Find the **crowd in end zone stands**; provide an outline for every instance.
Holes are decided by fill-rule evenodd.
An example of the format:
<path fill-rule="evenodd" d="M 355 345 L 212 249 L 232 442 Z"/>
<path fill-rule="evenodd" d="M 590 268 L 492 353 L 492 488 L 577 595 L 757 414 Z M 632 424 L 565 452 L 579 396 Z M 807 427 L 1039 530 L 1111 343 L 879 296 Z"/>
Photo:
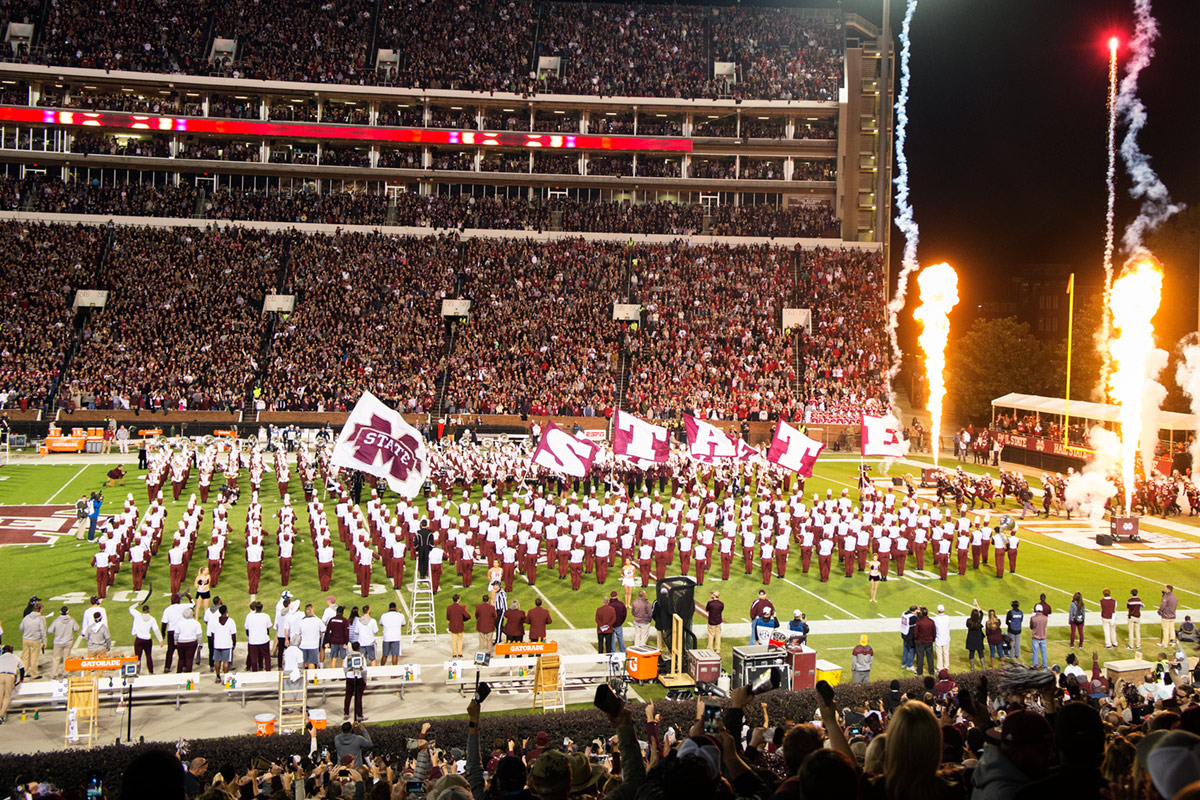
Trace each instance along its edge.
<path fill-rule="evenodd" d="M 55 178 L 22 179 L 0 178 L 0 209 L 66 213 L 169 217 L 195 217 L 199 200 L 202 218 L 217 220 L 247 220 L 380 225 L 388 222 L 390 204 L 394 205 L 393 225 L 442 229 L 548 230 L 553 212 L 561 211 L 561 229 L 567 231 L 612 233 L 703 234 L 705 214 L 711 216 L 709 233 L 724 235 L 818 238 L 838 236 L 840 227 L 829 206 L 722 205 L 705 208 L 699 205 L 668 202 L 628 203 L 608 200 L 546 199 L 533 200 L 463 195 L 422 195 L 409 191 L 389 198 L 376 192 L 256 191 L 225 186 L 203 194 L 192 184 L 65 182 Z"/>
<path fill-rule="evenodd" d="M 652 417 L 677 417 L 681 411 L 728 419 L 787 417 L 815 421 L 854 413 L 881 394 L 881 309 L 873 289 L 880 279 L 880 258 L 848 251 L 751 246 L 601 243 L 569 238 L 545 242 L 436 235 L 420 237 L 377 234 L 307 235 L 226 228 L 178 229 L 116 227 L 100 273 L 104 228 L 11 222 L 0 226 L 0 242 L 12 266 L 0 279 L 15 322 L 0 330 L 0 389 L 8 406 L 38 407 L 51 391 L 75 333 L 71 302 L 78 287 L 109 290 L 108 307 L 91 312 L 78 334 L 78 346 L 55 399 L 64 407 L 238 409 L 253 400 L 270 409 L 328 410 L 347 407 L 366 389 L 411 412 L 429 411 L 444 384 L 447 413 L 514 413 L 607 414 L 615 404 L 622 351 L 629 360 L 628 407 Z M 781 308 L 791 302 L 813 309 L 813 334 L 780 331 Z M 455 325 L 451 340 L 440 314 L 441 298 L 462 295 L 473 301 L 470 319 Z M 275 319 L 260 312 L 265 294 L 278 289 L 297 295 L 294 313 Z M 641 323 L 612 321 L 613 301 L 644 304 Z"/>
<path fill-rule="evenodd" d="M 730 94 L 739 98 L 835 100 L 842 73 L 843 30 L 837 22 L 814 19 L 794 9 L 558 2 L 537 4 L 528 0 L 463 3 L 456 0 L 398 0 L 380 5 L 377 21 L 370 0 L 333 4 L 317 0 L 284 3 L 249 0 L 152 5 L 131 0 L 62 0 L 52 3 L 34 49 L 22 48 L 20 57 L 37 63 L 111 70 L 197 74 L 217 73 L 243 78 L 342 84 L 373 84 L 381 81 L 409 87 L 497 92 L 702 97 Z M 214 37 L 238 39 L 237 61 L 210 64 L 204 49 L 210 29 Z M 376 73 L 367 47 L 395 50 L 400 60 L 394 71 Z M 40 22 L 38 3 L 10 5 L 2 22 Z M 561 68 L 544 82 L 529 78 L 539 56 L 561 57 Z M 736 64 L 737 80 L 730 88 L 712 78 L 712 60 Z"/>

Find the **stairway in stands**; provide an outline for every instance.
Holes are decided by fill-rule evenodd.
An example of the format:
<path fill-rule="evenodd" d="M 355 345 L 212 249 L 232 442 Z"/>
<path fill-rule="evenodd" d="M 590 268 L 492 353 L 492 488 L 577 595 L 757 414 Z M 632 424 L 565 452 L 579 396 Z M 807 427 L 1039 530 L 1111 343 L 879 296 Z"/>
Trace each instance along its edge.
<path fill-rule="evenodd" d="M 436 398 L 433 406 L 430 410 L 430 419 L 435 422 L 443 417 L 445 412 L 445 399 L 450 376 L 449 364 L 453 354 L 457 326 L 460 322 L 451 318 L 445 318 L 445 337 L 446 344 L 443 362 L 444 366 L 437 379 L 436 388 Z"/>
<path fill-rule="evenodd" d="M 802 334 L 800 328 L 794 328 L 792 332 L 793 368 L 795 376 L 792 387 L 794 395 L 801 398 L 805 374 L 805 365 L 801 355 L 801 340 Z M 802 253 L 793 251 L 792 256 L 792 296 L 790 300 L 792 306 L 797 308 L 810 307 L 805 305 L 808 301 L 803 296 L 802 288 L 803 284 L 804 266 Z"/>
<path fill-rule="evenodd" d="M 632 368 L 632 355 L 628 348 L 622 346 L 619 355 L 617 373 L 617 401 L 616 408 L 624 410 L 629 410 L 626 406 L 626 394 L 629 384 L 630 372 Z"/>
<path fill-rule="evenodd" d="M 267 371 L 270 356 L 270 352 L 279 321 L 280 313 L 270 313 L 268 317 L 267 324 L 261 342 L 254 377 L 251 383 L 247 388 L 246 402 L 251 414 L 255 413 L 254 408 L 255 399 L 254 394 L 255 387 L 261 386 Z M 283 242 L 275 284 L 273 291 L 278 294 L 286 293 L 290 271 L 290 256 L 293 239 L 290 235 Z"/>
<path fill-rule="evenodd" d="M 52 381 L 43 408 L 45 418 L 53 419 L 60 389 L 67 381 L 72 362 L 82 344 L 83 335 L 93 311 L 92 307 L 82 307 L 76 313 L 73 322 L 73 335 L 63 355 L 62 364 L 58 377 Z M 104 239 L 96 260 L 97 285 L 104 286 L 103 274 L 115 238 L 115 228 L 110 222 L 106 228 Z"/>

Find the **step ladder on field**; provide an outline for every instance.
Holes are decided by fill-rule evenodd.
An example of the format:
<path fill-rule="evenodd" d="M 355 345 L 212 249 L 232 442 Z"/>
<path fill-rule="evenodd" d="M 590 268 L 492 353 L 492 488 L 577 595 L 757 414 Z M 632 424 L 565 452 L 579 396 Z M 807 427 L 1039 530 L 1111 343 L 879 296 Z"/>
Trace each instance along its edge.
<path fill-rule="evenodd" d="M 410 641 L 414 643 L 424 641 L 436 641 L 437 630 L 434 609 L 434 603 L 432 585 L 429 578 L 416 575 L 412 587 L 410 637 Z"/>
<path fill-rule="evenodd" d="M 289 680 L 287 673 L 280 671 L 279 676 L 279 707 L 276 730 L 280 734 L 304 731 L 307 724 L 307 682 L 303 679 L 294 683 Z"/>

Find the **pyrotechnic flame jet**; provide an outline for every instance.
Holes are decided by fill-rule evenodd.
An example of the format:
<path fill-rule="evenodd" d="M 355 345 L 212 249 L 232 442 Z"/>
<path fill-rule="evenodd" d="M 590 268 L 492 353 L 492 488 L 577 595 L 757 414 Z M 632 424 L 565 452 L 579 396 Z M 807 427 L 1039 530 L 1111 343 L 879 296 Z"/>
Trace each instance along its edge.
<path fill-rule="evenodd" d="M 931 434 L 932 450 L 935 467 L 938 463 L 942 409 L 946 391 L 944 382 L 945 354 L 949 333 L 949 313 L 959 301 L 957 273 L 949 264 L 941 263 L 925 268 L 917 277 L 922 303 L 913 313 L 914 319 L 923 324 L 923 331 L 918 339 L 925 356 L 925 364 L 930 396 L 927 407 L 931 417 Z"/>

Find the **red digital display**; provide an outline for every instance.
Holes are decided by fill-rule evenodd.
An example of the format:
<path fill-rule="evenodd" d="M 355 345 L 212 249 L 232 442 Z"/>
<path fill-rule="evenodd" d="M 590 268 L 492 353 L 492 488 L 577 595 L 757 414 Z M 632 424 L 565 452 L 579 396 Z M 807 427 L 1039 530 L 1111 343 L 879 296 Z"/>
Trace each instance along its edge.
<path fill-rule="evenodd" d="M 472 147 L 516 147 L 542 149 L 604 150 L 618 152 L 645 151 L 692 152 L 692 140 L 684 138 L 606 136 L 552 133 L 491 132 L 460 130 L 432 130 L 420 128 L 385 128 L 369 126 L 354 126 L 141 115 L 91 111 L 85 112 L 22 107 L 0 107 L 0 121 L 130 130 L 287 138 L 309 138 L 360 141 L 370 143 L 384 142 Z"/>

